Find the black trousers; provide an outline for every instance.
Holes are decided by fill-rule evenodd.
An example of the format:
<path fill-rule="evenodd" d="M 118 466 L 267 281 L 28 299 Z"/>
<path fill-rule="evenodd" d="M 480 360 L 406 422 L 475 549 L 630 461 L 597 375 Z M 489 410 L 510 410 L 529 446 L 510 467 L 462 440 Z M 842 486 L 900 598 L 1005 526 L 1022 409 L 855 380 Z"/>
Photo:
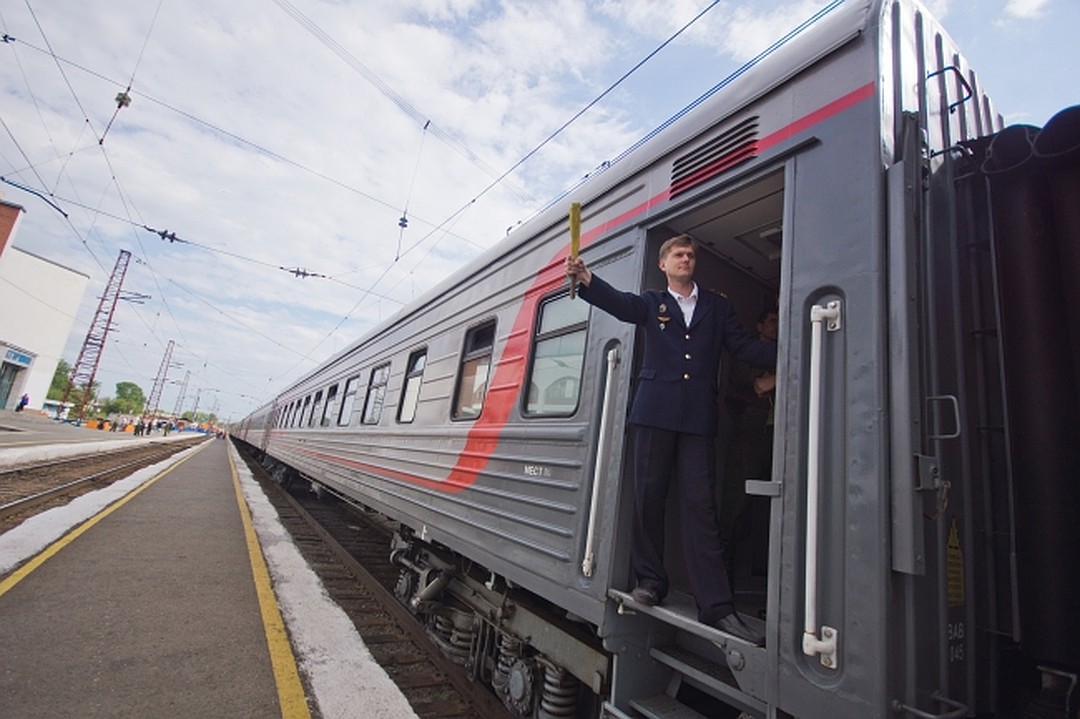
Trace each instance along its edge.
<path fill-rule="evenodd" d="M 663 566 L 666 506 L 669 490 L 673 487 L 677 505 L 677 515 L 691 590 L 697 603 L 700 622 L 711 623 L 734 611 L 732 591 L 724 565 L 714 490 L 715 472 L 715 438 L 635 425 L 634 456 L 635 511 L 631 549 L 631 560 L 638 584 L 655 589 L 663 598 L 669 590 L 669 577 Z"/>

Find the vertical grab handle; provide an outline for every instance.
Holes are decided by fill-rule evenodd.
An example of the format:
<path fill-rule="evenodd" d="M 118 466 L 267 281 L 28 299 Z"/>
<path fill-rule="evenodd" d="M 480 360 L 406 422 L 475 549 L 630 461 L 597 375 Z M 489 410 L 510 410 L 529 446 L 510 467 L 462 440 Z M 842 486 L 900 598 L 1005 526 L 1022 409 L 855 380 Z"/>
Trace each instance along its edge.
<path fill-rule="evenodd" d="M 805 549 L 805 609 L 803 651 L 806 656 L 819 655 L 822 665 L 831 669 L 838 669 L 838 631 L 831 627 L 823 626 L 818 637 L 818 603 L 817 598 L 818 568 L 819 513 L 821 434 L 821 391 L 823 367 L 823 330 L 838 331 L 841 327 L 841 306 L 839 301 L 830 301 L 824 306 L 815 304 L 810 310 L 811 334 L 808 411 L 807 503 Z"/>
<path fill-rule="evenodd" d="M 607 431 L 609 411 L 612 393 L 613 377 L 618 361 L 618 348 L 612 347 L 606 354 L 607 363 L 603 396 L 598 433 L 597 454 L 592 480 L 592 489 L 582 571 L 584 577 L 591 577 L 595 566 L 595 530 L 601 481 L 606 471 L 606 462 L 609 454 Z"/>

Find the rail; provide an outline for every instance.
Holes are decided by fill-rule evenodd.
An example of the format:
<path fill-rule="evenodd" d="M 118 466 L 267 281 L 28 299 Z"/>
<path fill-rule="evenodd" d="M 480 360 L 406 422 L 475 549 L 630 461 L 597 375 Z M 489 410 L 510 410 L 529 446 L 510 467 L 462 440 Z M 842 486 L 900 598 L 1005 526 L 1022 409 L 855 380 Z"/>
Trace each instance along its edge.
<path fill-rule="evenodd" d="M 16 499 L 0 505 L 0 519 L 11 516 L 66 493 L 82 485 L 92 483 L 108 475 L 133 467 L 141 467 L 170 456 L 184 447 L 164 446 L 163 450 L 149 456 L 145 455 L 133 460 L 119 464 L 108 466 L 101 470 Z M 87 461 L 88 459 L 108 460 L 108 453 L 90 454 L 10 468 L 0 471 L 0 475 L 12 475 Z"/>

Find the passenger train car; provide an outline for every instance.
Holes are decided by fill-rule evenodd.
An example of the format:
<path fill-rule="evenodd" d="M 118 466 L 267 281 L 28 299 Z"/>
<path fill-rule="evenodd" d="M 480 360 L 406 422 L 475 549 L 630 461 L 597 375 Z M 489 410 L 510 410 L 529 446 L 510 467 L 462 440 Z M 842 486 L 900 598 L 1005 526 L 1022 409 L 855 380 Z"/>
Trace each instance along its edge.
<path fill-rule="evenodd" d="M 493 689 L 520 717 L 795 717 L 814 719 L 1077 716 L 1079 523 L 1080 331 L 1078 273 L 1077 107 L 1060 112 L 1045 128 L 1004 127 L 976 76 L 934 18 L 910 0 L 849 0 L 831 5 L 705 97 L 696 107 L 372 332 L 312 371 L 232 429 L 283 482 L 302 481 L 382 515 L 399 529 L 390 552 L 402 571 L 396 593 L 423 619 L 440 647 Z M 656 254 L 661 241 L 683 232 L 698 238 L 698 286 L 726 295 L 750 329 L 762 308 L 779 305 L 780 332 L 771 474 L 746 481 L 753 524 L 738 553 L 755 559 L 733 567 L 739 610 L 767 636 L 761 649 L 697 623 L 676 530 L 666 543 L 674 590 L 659 607 L 638 606 L 629 594 L 630 471 L 627 418 L 638 358 L 634 329 L 570 296 L 564 272 L 570 200 L 582 204 L 581 252 L 592 270 L 623 291 L 663 287 Z"/>

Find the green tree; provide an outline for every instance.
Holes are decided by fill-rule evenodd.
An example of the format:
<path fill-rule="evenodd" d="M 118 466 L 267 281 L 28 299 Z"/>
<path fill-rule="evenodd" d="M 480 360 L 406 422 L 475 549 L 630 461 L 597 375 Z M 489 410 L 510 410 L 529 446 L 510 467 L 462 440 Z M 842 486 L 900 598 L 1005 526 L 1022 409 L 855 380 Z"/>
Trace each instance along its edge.
<path fill-rule="evenodd" d="M 107 414 L 137 414 L 143 411 L 146 401 L 145 393 L 137 384 L 130 382 L 119 382 L 116 386 L 116 397 L 107 399 L 102 403 L 102 410 Z"/>
<path fill-rule="evenodd" d="M 65 360 L 60 359 L 57 364 L 51 384 L 47 394 L 47 399 L 60 401 L 68 384 L 72 368 Z"/>

